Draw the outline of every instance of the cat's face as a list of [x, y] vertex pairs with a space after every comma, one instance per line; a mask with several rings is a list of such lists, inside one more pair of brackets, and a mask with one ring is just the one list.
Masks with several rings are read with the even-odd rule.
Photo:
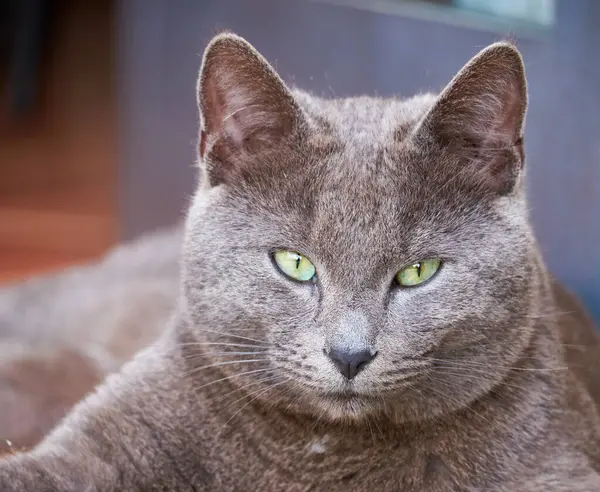
[[512, 46], [500, 45], [483, 52], [464, 69], [439, 98], [424, 95], [408, 101], [364, 99], [330, 102], [287, 90], [267, 64], [241, 39], [226, 35], [215, 40], [206, 52], [199, 97], [204, 127], [200, 147], [204, 181], [190, 209], [184, 263], [185, 291], [196, 333], [225, 375], [241, 386], [249, 385], [256, 398], [335, 420], [353, 420], [376, 413], [392, 414], [397, 420], [420, 419], [457, 409], [491, 388], [515, 361], [530, 335], [530, 315], [535, 292], [535, 247], [528, 228], [520, 181], [522, 121], [525, 107], [525, 90], [520, 58]]

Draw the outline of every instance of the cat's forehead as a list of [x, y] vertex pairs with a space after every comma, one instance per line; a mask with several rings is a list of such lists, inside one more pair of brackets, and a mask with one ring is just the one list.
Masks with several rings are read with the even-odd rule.
[[432, 94], [422, 94], [408, 99], [392, 98], [381, 98], [364, 96], [336, 99], [324, 99], [299, 91], [295, 91], [294, 96], [309, 118], [317, 126], [316, 130], [330, 133], [332, 137], [342, 142], [348, 147], [354, 145], [358, 148], [371, 145], [376, 146], [384, 146], [394, 139], [401, 138], [411, 130], [436, 100], [436, 96]]
[[403, 192], [408, 192], [418, 170], [413, 167], [410, 154], [403, 150], [403, 141], [434, 102], [436, 96], [424, 95], [407, 100], [364, 97], [330, 100], [296, 95], [318, 127], [314, 133], [327, 132], [335, 143], [333, 152], [322, 154], [316, 161], [312, 174], [318, 176], [318, 182], [311, 199], [315, 201], [316, 220], [322, 222], [345, 220], [347, 227], [352, 224], [379, 223], [386, 217], [390, 218], [408, 201], [403, 199]]
[[[379, 214], [386, 205], [386, 198], [397, 200], [403, 189], [418, 171], [413, 165], [414, 161], [408, 152], [407, 137], [435, 101], [435, 96], [428, 94], [409, 99], [360, 97], [328, 100], [297, 93], [297, 97], [313, 123], [312, 135], [319, 141], [325, 140], [333, 144], [330, 151], [312, 153], [316, 158], [308, 160], [308, 173], [318, 179], [317, 192], [314, 196], [324, 210], [334, 210], [341, 207], [345, 210], [354, 209], [357, 214]], [[308, 144], [309, 153], [313, 147]]]
[[251, 178], [241, 183], [246, 191], [244, 203], [252, 204], [248, 210], [255, 210], [279, 225], [279, 232], [289, 234], [290, 238], [305, 238], [312, 245], [327, 244], [330, 253], [347, 252], [368, 248], [373, 255], [379, 247], [385, 255], [392, 244], [423, 243], [441, 227], [453, 229], [453, 224], [460, 221], [468, 196], [457, 192], [437, 164], [438, 157], [416, 147], [407, 137], [435, 101], [435, 95], [422, 95], [408, 100], [361, 97], [335, 100], [320, 99], [304, 93], [294, 93], [312, 123], [311, 134], [297, 146], [283, 147], [261, 162], [262, 167], [254, 167]]

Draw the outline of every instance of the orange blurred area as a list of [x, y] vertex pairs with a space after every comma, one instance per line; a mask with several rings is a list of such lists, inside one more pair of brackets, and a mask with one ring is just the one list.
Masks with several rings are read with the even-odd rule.
[[13, 281], [34, 274], [56, 269], [99, 256], [116, 240], [116, 118], [112, 40], [112, 2], [101, 1], [79, 2], [58, 2], [59, 8], [53, 10], [51, 30], [43, 47], [44, 57], [39, 70], [39, 91], [34, 112], [19, 120], [4, 118], [0, 121], [0, 282]]

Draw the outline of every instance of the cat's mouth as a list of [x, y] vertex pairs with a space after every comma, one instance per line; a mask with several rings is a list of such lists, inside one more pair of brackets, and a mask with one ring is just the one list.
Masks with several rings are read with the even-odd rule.
[[320, 402], [321, 408], [325, 410], [329, 417], [335, 421], [346, 421], [349, 419], [353, 421], [358, 421], [374, 411], [378, 405], [378, 401], [372, 396], [349, 389], [336, 391], [328, 391], [320, 394]]
[[335, 392], [331, 393], [327, 393], [326, 396], [329, 400], [338, 403], [345, 403], [362, 401], [366, 401], [370, 399], [368, 396], [359, 393], [353, 392]]
[[374, 398], [374, 396], [358, 390], [354, 387], [349, 386], [336, 390], [331, 390], [323, 392], [322, 396], [327, 399], [337, 402], [344, 403], [342, 402], [361, 401], [368, 401]]

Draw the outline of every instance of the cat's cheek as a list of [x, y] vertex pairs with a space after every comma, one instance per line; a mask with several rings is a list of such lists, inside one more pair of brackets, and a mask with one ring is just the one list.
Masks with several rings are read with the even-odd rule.
[[428, 288], [424, 287], [417, 292], [415, 288], [397, 292], [392, 295], [388, 304], [385, 322], [378, 335], [378, 341], [377, 345], [382, 354], [386, 351], [391, 359], [396, 360], [418, 356], [432, 350], [441, 343], [445, 335], [458, 325], [464, 314], [456, 310], [457, 306], [451, 296], [444, 295], [441, 288]]
[[409, 333], [414, 333], [445, 332], [453, 326], [459, 326], [471, 317], [481, 315], [482, 311], [493, 312], [497, 309], [497, 300], [490, 288], [490, 283], [481, 280], [480, 272], [484, 265], [474, 264], [473, 259], [461, 258], [453, 261], [446, 261], [438, 273], [423, 285], [411, 288], [397, 288], [391, 290], [388, 305], [388, 322], [393, 327], [400, 328]]
[[270, 336], [286, 355], [284, 366], [293, 365], [294, 372], [300, 383], [307, 382], [302, 379], [315, 380], [320, 370], [327, 365], [323, 352], [325, 341], [324, 331], [317, 321], [319, 310], [319, 299], [320, 293], [317, 283], [310, 283], [302, 284], [285, 280], [281, 282], [273, 282], [270, 291], [273, 293], [266, 317], [271, 320]]
[[302, 282], [289, 279], [285, 277], [280, 272], [274, 272], [265, 283], [265, 287], [272, 295], [272, 299], [273, 303], [283, 306], [293, 305], [297, 310], [315, 309], [318, 305], [320, 291], [318, 283], [313, 281]]
[[275, 279], [265, 282], [263, 296], [265, 301], [262, 305], [262, 315], [273, 330], [280, 333], [289, 334], [297, 333], [302, 327], [311, 326], [314, 322], [318, 308], [318, 300], [319, 296], [317, 287], [312, 284], [302, 284], [286, 280]]

